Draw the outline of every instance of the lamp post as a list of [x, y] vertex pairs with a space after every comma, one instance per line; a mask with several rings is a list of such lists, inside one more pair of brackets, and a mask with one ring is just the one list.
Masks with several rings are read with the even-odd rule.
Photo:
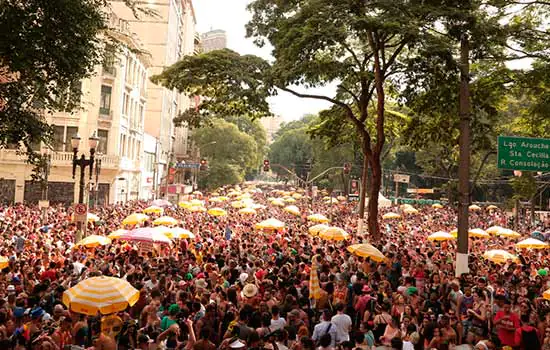
[[[84, 204], [85, 174], [85, 168], [89, 166], [89, 178], [91, 181], [93, 172], [95, 151], [99, 143], [99, 139], [94, 131], [94, 134], [89, 137], [88, 141], [90, 149], [90, 155], [87, 160], [84, 154], [78, 157], [78, 152], [81, 139], [79, 135], [77, 134], [71, 138], [71, 143], [73, 150], [73, 166], [72, 175], [75, 180], [76, 168], [80, 166], [79, 191], [78, 204]], [[77, 221], [77, 231], [75, 241], [76, 242], [80, 241], [83, 233], [86, 229], [86, 218], [83, 226], [81, 221]]]
[[94, 200], [93, 204], [95, 208], [96, 207], [98, 199], [99, 181], [99, 177], [101, 170], [101, 163], [102, 163], [101, 159], [96, 159], [95, 166], [95, 175], [94, 194]]
[[50, 171], [51, 163], [51, 155], [49, 152], [49, 148], [45, 147], [42, 149], [41, 162], [41, 188], [42, 192], [41, 195], [42, 205], [41, 209], [42, 213], [42, 224], [46, 226], [47, 220], [47, 210], [49, 205], [45, 202], [48, 200], [48, 179]]

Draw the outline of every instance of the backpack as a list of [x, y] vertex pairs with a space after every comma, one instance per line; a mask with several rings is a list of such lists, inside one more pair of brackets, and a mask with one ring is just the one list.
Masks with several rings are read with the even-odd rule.
[[523, 329], [521, 331], [521, 340], [522, 346], [527, 347], [531, 350], [540, 350], [541, 348], [540, 342], [535, 329], [531, 329], [529, 332]]

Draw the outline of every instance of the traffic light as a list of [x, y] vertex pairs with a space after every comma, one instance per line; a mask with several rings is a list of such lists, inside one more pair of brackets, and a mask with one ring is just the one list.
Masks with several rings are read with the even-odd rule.
[[349, 163], [344, 163], [343, 167], [343, 171], [344, 175], [349, 175], [351, 171], [351, 164]]
[[264, 172], [266, 172], [270, 171], [270, 161], [268, 159], [264, 159], [263, 164], [263, 168]]
[[199, 166], [200, 171], [207, 171], [208, 169], [208, 161], [204, 158], [203, 157], [200, 161], [200, 168]]

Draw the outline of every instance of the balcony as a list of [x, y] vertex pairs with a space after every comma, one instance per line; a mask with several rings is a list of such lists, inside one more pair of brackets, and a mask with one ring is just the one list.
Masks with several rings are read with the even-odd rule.
[[[23, 154], [18, 154], [16, 150], [8, 149], [0, 149], [0, 164], [26, 164], [26, 156]], [[52, 166], [65, 166], [69, 167], [72, 166], [73, 154], [72, 152], [52, 152], [51, 156]], [[118, 169], [120, 166], [120, 157], [115, 155], [100, 155], [99, 157], [102, 162], [102, 168], [109, 169]]]
[[101, 107], [99, 109], [99, 116], [102, 120], [103, 119], [111, 120], [113, 116], [112, 112], [113, 111], [107, 108]]
[[116, 69], [114, 65], [115, 64], [104, 64], [102, 68], [103, 75], [104, 77], [108, 77], [115, 78], [116, 76]]

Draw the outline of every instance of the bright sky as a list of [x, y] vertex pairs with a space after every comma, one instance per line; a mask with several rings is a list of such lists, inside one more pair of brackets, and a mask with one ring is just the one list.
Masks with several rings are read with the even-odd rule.
[[[245, 37], [245, 25], [249, 20], [251, 16], [246, 7], [250, 0], [194, 0], [193, 2], [197, 23], [196, 30], [201, 33], [214, 29], [221, 29], [227, 32], [228, 43], [227, 44], [229, 48], [242, 54], [252, 54], [260, 56], [266, 59], [270, 58], [270, 48], [259, 48], [253, 44], [252, 40]], [[295, 97], [287, 93], [281, 92], [278, 96], [274, 97], [270, 100], [272, 112], [277, 115], [283, 116], [285, 120], [294, 120], [299, 118], [306, 114], [315, 113], [330, 106], [330, 103], [309, 99], [303, 99]], [[330, 89], [320, 89], [318, 90], [308, 90], [308, 92], [315, 93], [316, 92], [330, 95]], [[297, 89], [301, 92], [305, 90]]]

